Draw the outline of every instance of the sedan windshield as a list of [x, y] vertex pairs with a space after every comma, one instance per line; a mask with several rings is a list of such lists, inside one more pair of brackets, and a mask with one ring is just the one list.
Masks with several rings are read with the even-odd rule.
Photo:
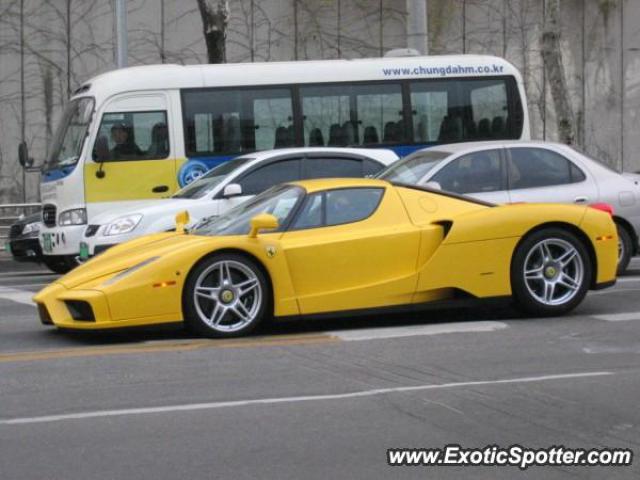
[[225, 214], [219, 217], [210, 217], [198, 223], [191, 232], [196, 235], [219, 236], [228, 235], [247, 235], [250, 230], [250, 222], [253, 217], [266, 212], [276, 217], [280, 226], [286, 222], [292, 213], [295, 206], [304, 195], [304, 190], [300, 187], [288, 185], [274, 187], [230, 210]]
[[451, 155], [451, 153], [431, 150], [414, 153], [392, 164], [377, 175], [377, 178], [391, 182], [412, 184], [416, 184], [431, 170], [441, 161]]
[[173, 195], [173, 198], [192, 199], [201, 198], [212, 191], [218, 185], [230, 174], [235, 170], [253, 159], [245, 157], [239, 157], [225, 162], [217, 166], [210, 170], [204, 175], [184, 187]]
[[45, 171], [49, 171], [56, 168], [75, 165], [78, 162], [91, 119], [93, 113], [94, 99], [89, 97], [74, 99], [68, 104], [64, 112], [62, 119], [54, 136], [49, 158], [45, 161]]

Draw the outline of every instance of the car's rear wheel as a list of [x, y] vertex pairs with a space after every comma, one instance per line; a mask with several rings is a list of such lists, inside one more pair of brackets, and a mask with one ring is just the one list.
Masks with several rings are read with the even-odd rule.
[[562, 229], [548, 228], [533, 233], [524, 239], [518, 247], [512, 260], [511, 277], [513, 295], [518, 307], [527, 313], [539, 316], [551, 316], [564, 314], [577, 306], [584, 298], [588, 290], [592, 273], [591, 260], [583, 243], [573, 234]]
[[627, 268], [631, 258], [632, 246], [632, 239], [629, 233], [626, 228], [617, 223], [616, 225], [617, 229], [618, 237], [618, 260], [617, 273], [621, 274], [625, 272]]
[[206, 259], [196, 266], [189, 276], [183, 292], [183, 301], [186, 327], [201, 335], [212, 337], [227, 337], [244, 335], [254, 330], [266, 315], [270, 296], [269, 284], [262, 270], [251, 260], [241, 255], [231, 254], [220, 254]]

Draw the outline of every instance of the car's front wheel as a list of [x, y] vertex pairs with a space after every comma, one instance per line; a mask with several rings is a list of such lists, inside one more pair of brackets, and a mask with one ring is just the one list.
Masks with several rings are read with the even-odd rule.
[[212, 337], [228, 337], [246, 334], [255, 329], [267, 313], [270, 295], [269, 284], [262, 270], [250, 259], [241, 255], [231, 254], [223, 254], [210, 257], [199, 263], [190, 274], [183, 292], [183, 306], [186, 326], [200, 335]]
[[591, 260], [583, 243], [573, 234], [562, 229], [548, 228], [533, 233], [524, 239], [517, 248], [512, 261], [511, 272], [511, 279], [513, 296], [519, 308], [530, 314], [538, 316], [552, 316], [564, 314], [577, 306], [583, 299], [588, 291], [592, 272]]

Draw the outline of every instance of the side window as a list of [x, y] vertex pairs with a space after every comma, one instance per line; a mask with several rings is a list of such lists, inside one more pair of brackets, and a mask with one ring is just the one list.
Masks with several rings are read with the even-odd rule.
[[363, 173], [365, 177], [376, 174], [382, 171], [386, 166], [374, 160], [368, 159], [363, 160]]
[[303, 207], [292, 226], [292, 230], [337, 225], [357, 222], [365, 219], [372, 215], [379, 205], [384, 192], [384, 188], [352, 188], [350, 189], [339, 189], [313, 194], [308, 196]]
[[510, 188], [515, 189], [533, 188], [575, 183], [585, 180], [584, 174], [571, 162], [561, 155], [547, 149], [535, 148], [510, 148], [509, 170]]
[[292, 227], [293, 230], [298, 230], [303, 229], [321, 227], [324, 223], [324, 193], [316, 193], [308, 196], [302, 209], [296, 219]]
[[291, 91], [287, 88], [262, 88], [248, 89], [220, 90], [211, 89], [183, 91], [182, 96], [184, 123], [185, 146], [188, 156], [192, 157], [212, 155], [231, 154], [291, 146], [295, 145]]
[[499, 150], [490, 150], [472, 153], [462, 156], [452, 161], [429, 180], [438, 182], [443, 190], [461, 194], [490, 192], [504, 190], [502, 179], [501, 159]]
[[237, 182], [242, 186], [242, 195], [255, 195], [275, 185], [300, 179], [300, 159], [289, 159], [272, 163], [249, 172]]
[[307, 179], [320, 178], [351, 177], [363, 177], [363, 169], [361, 160], [345, 158], [316, 158], [312, 157], [305, 159], [305, 171], [302, 177]]
[[[413, 116], [414, 142], [418, 143], [441, 142], [451, 142], [461, 140], [463, 134], [462, 129], [462, 119], [458, 116], [454, 117], [455, 107], [455, 86], [453, 82], [412, 82], [410, 85]], [[448, 114], [451, 109], [451, 115]]]
[[397, 143], [404, 140], [405, 130], [402, 120], [402, 96], [400, 84], [383, 84], [335, 85], [308, 86], [300, 88], [300, 93], [304, 125], [304, 146], [321, 146], [374, 145], [384, 143]]
[[106, 161], [148, 160], [163, 159], [169, 157], [169, 136], [167, 122], [167, 115], [165, 111], [148, 111], [146, 112], [131, 112], [105, 113], [102, 118], [97, 138], [106, 140], [109, 152]]

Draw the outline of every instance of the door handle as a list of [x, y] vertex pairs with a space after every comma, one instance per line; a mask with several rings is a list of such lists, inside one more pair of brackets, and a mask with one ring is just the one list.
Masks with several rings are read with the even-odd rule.
[[169, 189], [170, 188], [166, 185], [159, 185], [154, 187], [153, 186], [152, 192], [155, 193], [163, 193], [168, 191]]
[[585, 203], [588, 201], [588, 197], [584, 196], [579, 196], [574, 198], [574, 203]]

